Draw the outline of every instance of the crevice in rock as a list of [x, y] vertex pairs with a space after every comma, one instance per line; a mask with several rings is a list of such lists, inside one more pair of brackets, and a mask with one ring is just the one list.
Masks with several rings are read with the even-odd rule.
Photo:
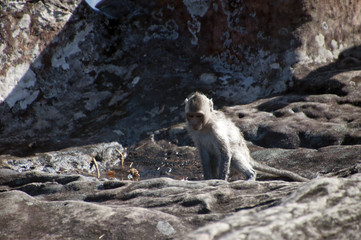
[[102, 188], [106, 190], [109, 189], [113, 189], [123, 187], [129, 185], [129, 183], [121, 181], [107, 181], [102, 184]]
[[63, 185], [64, 185], [71, 182], [76, 181], [81, 177], [80, 175], [68, 176], [60, 176], [62, 175], [56, 176], [51, 176], [53, 175], [45, 176], [32, 172], [30, 172], [25, 175], [28, 175], [24, 177], [20, 175], [19, 176], [19, 177], [15, 179], [8, 182], [2, 184], [12, 187], [17, 187], [25, 185], [31, 183], [37, 183], [56, 182]]
[[84, 201], [87, 202], [104, 202], [106, 201], [115, 199], [117, 195], [116, 193], [111, 193], [107, 192], [105, 193], [103, 192], [92, 195], [89, 195], [84, 198]]
[[268, 208], [273, 207], [279, 205], [281, 201], [279, 200], [281, 199], [271, 199], [273, 200], [269, 200], [262, 202], [261, 202], [256, 205], [243, 207], [237, 208], [236, 207], [235, 212], [239, 212], [239, 211], [252, 209], [261, 207], [262, 208]]
[[62, 189], [62, 185], [52, 182], [46, 182], [44, 183], [31, 183], [15, 188], [15, 190], [19, 190], [24, 192], [32, 196], [51, 194], [57, 193], [58, 192]]
[[308, 131], [300, 131], [298, 134], [300, 141], [299, 147], [304, 148], [318, 149], [324, 147], [332, 145], [338, 145], [340, 141], [340, 139], [335, 136], [329, 134], [317, 133], [311, 133]]
[[341, 145], [356, 145], [361, 144], [361, 134], [358, 136], [353, 136], [349, 134], [346, 134], [343, 140]]

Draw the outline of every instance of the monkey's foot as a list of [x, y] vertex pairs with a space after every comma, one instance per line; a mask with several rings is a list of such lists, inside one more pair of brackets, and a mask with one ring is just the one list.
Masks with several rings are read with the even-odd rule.
[[256, 172], [252, 169], [253, 170], [248, 170], [245, 172], [246, 176], [246, 180], [249, 181], [255, 181], [256, 179]]

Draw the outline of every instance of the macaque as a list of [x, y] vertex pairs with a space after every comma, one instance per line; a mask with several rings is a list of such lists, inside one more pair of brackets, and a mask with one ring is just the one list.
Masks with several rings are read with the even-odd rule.
[[295, 181], [309, 181], [307, 179], [287, 170], [280, 170], [255, 162], [250, 155], [250, 153], [242, 134], [240, 130], [230, 119], [226, 117], [224, 113], [213, 109], [213, 102], [204, 95], [197, 92], [185, 100], [185, 114], [187, 125], [187, 130], [189, 134], [199, 151], [205, 179], [217, 179], [228, 180], [231, 167], [245, 175], [247, 180], [256, 180], [256, 173], [255, 169], [267, 173], [274, 175], [288, 178]]

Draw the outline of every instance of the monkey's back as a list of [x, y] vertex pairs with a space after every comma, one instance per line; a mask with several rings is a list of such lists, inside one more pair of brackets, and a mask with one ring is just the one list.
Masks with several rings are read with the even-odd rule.
[[245, 140], [242, 133], [232, 120], [226, 116], [223, 112], [216, 111], [216, 119], [218, 118], [217, 124], [215, 124], [215, 131], [218, 133], [215, 135], [223, 136], [224, 140], [222, 141], [226, 141], [227, 148], [231, 151], [232, 159], [233, 164], [232, 165], [240, 161], [242, 162], [242, 166], [252, 164], [253, 160], [251, 156]]
[[240, 146], [245, 146], [245, 141], [242, 134], [240, 130], [231, 119], [226, 116], [223, 112], [219, 111], [214, 111], [215, 117], [215, 122], [214, 127], [215, 127], [214, 131], [217, 132], [217, 135], [222, 136], [227, 139], [228, 143], [229, 144], [233, 147]]

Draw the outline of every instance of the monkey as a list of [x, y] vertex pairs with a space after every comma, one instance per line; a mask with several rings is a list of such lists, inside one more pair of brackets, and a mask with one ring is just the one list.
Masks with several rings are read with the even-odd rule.
[[246, 180], [256, 180], [256, 170], [278, 176], [285, 177], [291, 180], [304, 182], [310, 180], [290, 171], [273, 168], [259, 163], [253, 160], [242, 133], [240, 130], [223, 112], [213, 109], [213, 103], [212, 99], [208, 99], [203, 93], [195, 92], [190, 97], [185, 99], [185, 108], [186, 128], [189, 135], [198, 149], [200, 156], [203, 169], [204, 179], [217, 179], [228, 180], [231, 168], [245, 175]]

